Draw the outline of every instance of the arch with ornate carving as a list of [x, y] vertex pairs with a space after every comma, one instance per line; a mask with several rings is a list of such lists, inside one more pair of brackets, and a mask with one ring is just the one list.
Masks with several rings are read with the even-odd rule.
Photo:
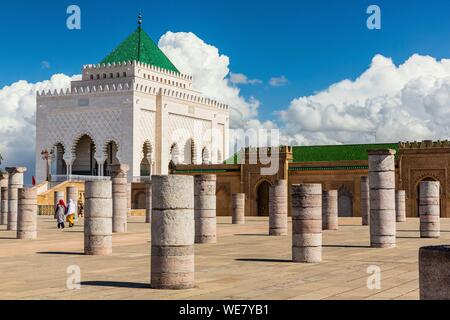
[[273, 181], [269, 179], [265, 178], [260, 178], [255, 184], [252, 192], [253, 196], [253, 206], [252, 210], [256, 216], [269, 216], [269, 188], [273, 185]]
[[98, 143], [96, 140], [95, 135], [91, 132], [88, 130], [84, 130], [74, 135], [71, 146], [71, 151], [72, 159], [75, 160], [76, 158], [76, 149], [79, 142], [83, 137], [87, 136], [91, 139], [94, 146], [94, 148], [97, 152], [98, 148], [97, 147]]
[[52, 153], [51, 157], [50, 171], [52, 175], [66, 175], [67, 173], [67, 163], [65, 157], [67, 148], [66, 147], [64, 143], [60, 140], [54, 143], [53, 143], [51, 147], [46, 149]]
[[210, 154], [209, 150], [207, 146], [204, 146], [202, 149], [202, 164], [209, 164], [211, 162], [210, 159]]
[[197, 162], [197, 145], [194, 139], [192, 138], [188, 138], [190, 139], [187, 139], [184, 145], [184, 164], [196, 164]]
[[[69, 167], [69, 173], [77, 175], [98, 175], [99, 165], [98, 166], [97, 153], [96, 155], [98, 149], [95, 141], [92, 136], [86, 133], [78, 135], [73, 144], [71, 150], [72, 158], [72, 162]], [[104, 161], [100, 161], [102, 165]]]
[[111, 176], [112, 172], [112, 166], [118, 164], [123, 163], [120, 161], [119, 154], [119, 145], [116, 141], [115, 139], [110, 139], [108, 140], [103, 145], [103, 156], [105, 160], [104, 161], [100, 167], [100, 170], [103, 170], [102, 175]]

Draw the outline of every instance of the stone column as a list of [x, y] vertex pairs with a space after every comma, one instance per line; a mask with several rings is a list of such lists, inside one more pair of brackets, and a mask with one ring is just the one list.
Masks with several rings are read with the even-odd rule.
[[369, 181], [368, 176], [365, 176], [361, 177], [361, 182], [360, 186], [361, 190], [361, 210], [362, 224], [363, 226], [367, 226], [369, 225], [370, 207], [370, 196]]
[[420, 234], [421, 238], [440, 238], [440, 183], [437, 181], [422, 181], [419, 186], [420, 194], [419, 206], [420, 224]]
[[112, 228], [112, 232], [117, 233], [127, 233], [127, 223], [128, 211], [127, 206], [128, 202], [127, 191], [128, 186], [127, 179], [127, 173], [129, 169], [129, 165], [118, 164], [120, 165], [111, 165], [112, 181], [112, 201], [113, 205]]
[[287, 180], [277, 180], [274, 185], [269, 187], [269, 235], [274, 236], [283, 236], [287, 235], [288, 204], [288, 187]]
[[[67, 201], [65, 199], [65, 195], [64, 191], [55, 191], [54, 194], [54, 205], [56, 206], [59, 202], [60, 200]], [[66, 201], [66, 206], [68, 204]]]
[[[0, 202], [2, 205], [1, 209], [2, 208], [3, 208], [3, 204], [4, 202], [6, 206], [0, 211], [0, 225], [6, 225], [7, 223], [7, 214], [8, 208], [7, 204], [8, 200], [8, 173], [6, 172], [0, 171], [0, 191], [1, 189], [0, 196]], [[5, 188], [4, 192], [3, 188]]]
[[397, 190], [396, 193], [396, 204], [395, 202], [396, 208], [396, 221], [399, 222], [405, 222], [406, 220], [406, 194], [405, 190]]
[[12, 231], [17, 231], [17, 224], [18, 202], [18, 189], [23, 187], [23, 183], [24, 173], [27, 169], [24, 167], [10, 167], [5, 169], [9, 173], [8, 180], [8, 213], [7, 230]]
[[70, 204], [69, 203], [69, 200], [72, 199], [75, 205], [75, 214], [77, 217], [78, 211], [78, 204], [77, 206], [79, 193], [77, 187], [70, 186], [66, 188], [66, 205]]
[[293, 262], [300, 262], [313, 263], [322, 261], [322, 186], [319, 184], [301, 184], [292, 186], [292, 256]]
[[380, 150], [368, 150], [369, 164], [370, 207], [370, 239], [371, 247], [380, 248], [392, 248], [396, 246], [396, 225], [395, 202], [395, 150], [389, 149], [384, 149]]
[[17, 232], [17, 239], [33, 240], [37, 238], [37, 192], [35, 188], [19, 188], [18, 191], [18, 209]]
[[112, 182], [107, 180], [103, 181], [87, 181], [85, 185], [85, 209], [84, 232], [84, 251], [86, 255], [107, 255], [112, 253]]
[[151, 252], [151, 287], [157, 289], [185, 289], [194, 287], [194, 243], [195, 233], [194, 210], [194, 180], [192, 176], [172, 175], [157, 175], [152, 177], [153, 188], [152, 195]]
[[132, 204], [132, 183], [128, 183], [127, 186], [127, 207], [128, 215], [131, 216]]
[[236, 194], [232, 194], [232, 224], [245, 224], [245, 193], [238, 193]]
[[216, 243], [216, 175], [196, 175], [194, 178], [194, 205], [195, 227], [195, 243]]
[[1, 225], [7, 225], [8, 209], [8, 188], [6, 187], [1, 187]]
[[145, 185], [146, 189], [146, 210], [145, 223], [151, 223], [152, 202], [152, 183], [150, 180], [148, 183], [147, 181]]
[[339, 191], [335, 190], [322, 191], [322, 230], [338, 230], [338, 192]]
[[432, 246], [419, 248], [419, 277], [420, 299], [423, 300], [450, 300], [450, 246], [441, 245], [443, 246]]

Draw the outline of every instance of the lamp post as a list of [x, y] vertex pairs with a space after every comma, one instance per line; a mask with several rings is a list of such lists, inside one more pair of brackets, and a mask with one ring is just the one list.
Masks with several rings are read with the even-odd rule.
[[51, 159], [53, 158], [54, 154], [54, 150], [48, 151], [48, 149], [46, 149], [42, 151], [41, 152], [42, 159], [46, 161], [46, 179], [49, 183], [51, 180], [51, 169], [50, 171], [51, 165]]

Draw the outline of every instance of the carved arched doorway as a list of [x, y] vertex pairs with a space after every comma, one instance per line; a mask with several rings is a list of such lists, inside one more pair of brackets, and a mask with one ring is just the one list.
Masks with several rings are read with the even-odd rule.
[[353, 215], [353, 196], [346, 186], [343, 186], [339, 189], [338, 194], [338, 216], [341, 217], [352, 217]]
[[268, 181], [264, 180], [258, 186], [256, 190], [257, 213], [257, 216], [269, 216], [269, 190], [270, 184]]

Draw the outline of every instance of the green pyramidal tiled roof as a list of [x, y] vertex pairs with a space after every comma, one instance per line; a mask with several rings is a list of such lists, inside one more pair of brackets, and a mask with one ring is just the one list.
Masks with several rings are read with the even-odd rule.
[[398, 143], [386, 143], [384, 144], [365, 144], [343, 145], [315, 146], [301, 146], [293, 147], [293, 162], [316, 162], [353, 160], [368, 160], [367, 150], [372, 149], [393, 149], [398, 152]]
[[142, 28], [138, 28], [113, 51], [105, 58], [100, 63], [117, 63], [127, 61], [138, 61], [172, 71], [179, 73], [179, 71], [149, 36]]

